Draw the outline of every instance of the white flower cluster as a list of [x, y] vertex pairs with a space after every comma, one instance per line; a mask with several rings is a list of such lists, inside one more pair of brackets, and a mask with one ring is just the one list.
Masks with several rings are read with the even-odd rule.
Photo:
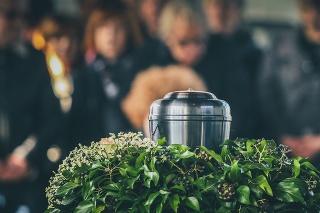
[[124, 149], [129, 147], [133, 147], [137, 150], [142, 149], [147, 150], [145, 151], [150, 152], [152, 149], [153, 148], [157, 146], [157, 143], [153, 141], [149, 138], [143, 138], [143, 134], [141, 132], [135, 133], [131, 133], [133, 132], [125, 133], [121, 132], [117, 135], [113, 134], [109, 134], [111, 135], [111, 137], [107, 139], [110, 141], [113, 141], [117, 148], [115, 148], [119, 151], [124, 150]]

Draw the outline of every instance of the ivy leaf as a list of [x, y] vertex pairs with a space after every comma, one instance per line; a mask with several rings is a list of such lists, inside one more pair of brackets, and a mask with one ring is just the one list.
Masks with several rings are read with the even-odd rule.
[[300, 164], [298, 159], [296, 158], [294, 158], [293, 161], [293, 165], [292, 170], [294, 177], [297, 177], [300, 173]]
[[166, 138], [164, 137], [160, 139], [159, 138], [157, 142], [159, 147], [160, 146], [161, 146], [165, 144], [166, 142]]
[[143, 154], [142, 152], [136, 160], [135, 166], [136, 168], [140, 168], [142, 166], [145, 159], [145, 157], [148, 153], [147, 152], [143, 152]]
[[120, 176], [127, 177], [127, 173], [125, 169], [123, 168], [119, 168], [119, 173], [122, 175]]
[[91, 169], [94, 169], [103, 167], [101, 162], [97, 161], [93, 162], [93, 163], [91, 167]]
[[188, 206], [194, 210], [198, 212], [200, 211], [200, 208], [199, 203], [197, 198], [193, 197], [188, 197], [187, 196], [186, 201], [187, 206]]
[[203, 150], [216, 160], [216, 161], [221, 163], [222, 161], [222, 157], [218, 154], [212, 150], [210, 150], [203, 146], [201, 146], [199, 147]]
[[191, 152], [187, 150], [188, 151], [186, 151], [180, 155], [179, 154], [179, 158], [184, 159], [185, 158], [189, 158], [196, 155], [195, 154], [194, 152]]
[[82, 188], [82, 196], [84, 199], [85, 200], [87, 199], [92, 192], [94, 188], [95, 187], [90, 186], [92, 185], [92, 182], [84, 182]]
[[92, 210], [92, 213], [100, 213], [104, 211], [105, 210], [105, 206], [104, 205], [102, 206], [98, 206], [96, 209], [95, 206]]
[[64, 205], [69, 205], [70, 204], [77, 199], [77, 196], [71, 195], [67, 195], [63, 197], [61, 204]]
[[296, 202], [305, 203], [299, 188], [306, 187], [307, 187], [307, 185], [302, 183], [303, 181], [299, 179], [295, 178], [288, 178], [278, 184], [275, 188], [275, 195], [277, 198], [278, 199], [285, 202]]
[[70, 190], [74, 189], [80, 185], [73, 182], [68, 182], [66, 183], [57, 190], [55, 195], [60, 196], [64, 195], [69, 193]]
[[137, 177], [129, 179], [128, 182], [128, 186], [131, 190], [132, 188], [133, 190], [134, 184], [138, 179], [139, 181], [140, 175], [137, 176]]
[[165, 179], [165, 183], [167, 184], [173, 180], [176, 176], [176, 174], [172, 173], [173, 174], [169, 174]]
[[74, 212], [77, 213], [91, 213], [94, 206], [92, 202], [89, 200], [85, 200], [81, 202], [76, 208]]
[[273, 192], [265, 176], [261, 175], [256, 178], [252, 179], [252, 183], [253, 183], [257, 185], [264, 191], [268, 194], [268, 195], [273, 196]]
[[146, 171], [144, 173], [146, 177], [146, 179], [144, 183], [144, 185], [148, 187], [149, 188], [150, 188], [150, 184], [152, 180], [153, 181], [156, 187], [158, 184], [159, 178], [159, 174], [158, 172]]
[[174, 194], [172, 198], [173, 199], [169, 199], [169, 203], [174, 212], [177, 212], [179, 203], [180, 203], [180, 199], [178, 195], [176, 194]]
[[159, 203], [157, 206], [156, 213], [162, 213], [163, 211], [163, 203]]
[[238, 197], [238, 201], [241, 203], [249, 205], [251, 204], [250, 197], [250, 189], [249, 187], [245, 185], [242, 185], [237, 188]]
[[126, 172], [130, 175], [134, 177], [138, 176], [141, 169], [142, 168], [128, 167], [124, 169], [126, 170]]
[[155, 199], [161, 194], [158, 192], [154, 192], [156, 193], [151, 194], [148, 199], [145, 203], [145, 205], [150, 207]]
[[258, 199], [262, 199], [262, 196], [264, 191], [257, 185], [253, 184], [249, 184], [249, 186], [251, 190]]
[[239, 167], [238, 165], [238, 161], [234, 161], [236, 162], [232, 164], [230, 172], [230, 177], [231, 181], [235, 182], [239, 181], [241, 176], [241, 172]]

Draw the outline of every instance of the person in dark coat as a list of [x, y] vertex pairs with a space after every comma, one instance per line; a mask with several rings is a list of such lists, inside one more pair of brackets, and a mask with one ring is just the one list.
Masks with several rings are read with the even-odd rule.
[[48, 184], [48, 174], [45, 167], [48, 162], [47, 151], [49, 147], [61, 137], [60, 124], [61, 113], [59, 103], [52, 91], [49, 74], [46, 66], [46, 62], [42, 53], [35, 50], [30, 44], [17, 42], [17, 31], [19, 28], [19, 11], [17, 11], [13, 1], [0, 0], [0, 19], [1, 23], [0, 30], [0, 127], [0, 212], [16, 212], [24, 210], [24, 212], [43, 212], [47, 205], [45, 194], [45, 188]]
[[319, 111], [320, 101], [320, 21], [320, 0], [298, 0], [298, 7], [301, 12], [302, 21], [302, 25], [295, 29], [280, 33], [275, 39], [273, 46], [265, 56], [259, 80], [260, 90], [261, 104], [264, 114], [264, 128], [266, 137], [275, 139], [278, 143], [282, 143], [288, 146], [292, 149], [292, 154], [296, 156], [309, 157], [319, 168], [320, 134], [320, 115]]
[[255, 87], [255, 83], [262, 56], [262, 52], [255, 44], [249, 31], [246, 30], [242, 22], [242, 12], [245, 6], [243, 0], [203, 0], [203, 7], [209, 26], [210, 32], [209, 41], [210, 39], [208, 55], [212, 60], [212, 71], [203, 73], [205, 79], [208, 85], [210, 91], [214, 92], [218, 97], [227, 101], [230, 105], [233, 119], [231, 129], [231, 138], [235, 139], [236, 137], [255, 138], [262, 136], [259, 129], [259, 122], [260, 114], [256, 105], [257, 101], [257, 96]]
[[160, 39], [154, 39], [143, 45], [138, 51], [135, 58], [133, 68], [135, 74], [152, 66], [165, 66], [171, 64], [176, 64], [191, 67], [203, 78], [208, 88], [208, 91], [213, 93], [220, 99], [227, 101], [230, 105], [233, 118], [231, 129], [231, 138], [242, 137], [256, 137], [255, 126], [255, 114], [253, 114], [254, 103], [253, 92], [253, 79], [254, 67], [251, 60], [255, 63], [258, 55], [254, 53], [256, 49], [250, 37], [245, 34], [240, 33], [239, 36], [230, 42], [224, 42], [225, 37], [217, 38], [210, 36], [201, 5], [198, 1], [178, 0], [168, 2], [161, 13], [160, 20], [159, 31]]
[[152, 66], [164, 66], [174, 64], [190, 67], [194, 68], [200, 64], [206, 51], [207, 33], [207, 27], [205, 23], [205, 18], [202, 11], [201, 5], [198, 1], [186, 0], [174, 0], [167, 3], [163, 9], [160, 16], [158, 34], [158, 38], [152, 38], [145, 43], [135, 52], [134, 61], [130, 78], [131, 77], [133, 79], [137, 73], [147, 69]]
[[82, 143], [86, 143], [99, 140], [103, 137], [108, 137], [110, 133], [126, 132], [131, 130], [131, 126], [120, 106], [120, 102], [125, 95], [124, 90], [127, 86], [125, 80], [129, 74], [132, 63], [132, 51], [139, 42], [138, 25], [132, 19], [131, 15], [125, 6], [121, 1], [111, 1], [105, 3], [94, 9], [88, 21], [84, 38], [86, 54], [86, 60], [87, 66], [80, 70], [74, 72], [73, 78], [74, 82], [73, 105], [72, 105], [69, 117], [70, 122], [69, 126], [70, 140], [72, 144]]

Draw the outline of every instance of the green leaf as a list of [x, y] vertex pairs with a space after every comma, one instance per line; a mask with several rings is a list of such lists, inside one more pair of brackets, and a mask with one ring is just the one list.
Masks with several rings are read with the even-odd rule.
[[63, 197], [62, 200], [61, 204], [64, 205], [69, 205], [70, 204], [77, 199], [77, 196], [73, 195], [67, 195]]
[[127, 182], [128, 182], [128, 187], [131, 189], [135, 188], [134, 187], [135, 182], [138, 180], [139, 180], [140, 176], [139, 174], [138, 176], [134, 178], [130, 178]]
[[198, 212], [200, 211], [200, 206], [197, 198], [193, 197], [187, 197], [186, 200], [187, 207], [188, 206], [194, 210]]
[[57, 190], [55, 195], [60, 196], [62, 196], [66, 194], [71, 190], [74, 189], [80, 185], [72, 182], [68, 182], [66, 183]]
[[162, 213], [163, 209], [163, 203], [159, 203], [157, 206], [156, 211], [156, 213]]
[[91, 182], [84, 182], [82, 188], [82, 196], [85, 201], [92, 192], [94, 188], [94, 187], [91, 186]]
[[189, 158], [196, 155], [195, 154], [194, 152], [191, 152], [188, 150], [179, 155], [179, 158], [184, 159], [185, 158]]
[[91, 213], [94, 206], [92, 202], [88, 200], [85, 200], [81, 202], [76, 208], [74, 212], [77, 213]]
[[253, 184], [249, 184], [249, 186], [251, 190], [255, 195], [257, 198], [262, 199], [262, 196], [264, 191], [257, 185]]
[[100, 213], [104, 211], [105, 210], [105, 206], [103, 205], [104, 206], [99, 206], [95, 208], [95, 206], [92, 210], [92, 213]]
[[166, 142], [166, 138], [164, 137], [160, 139], [159, 138], [157, 142], [159, 147], [160, 146], [161, 146], [165, 144]]
[[297, 202], [304, 203], [304, 198], [303, 198], [299, 189], [299, 186], [303, 186], [304, 184], [301, 183], [302, 180], [295, 178], [289, 178], [279, 183], [275, 188], [275, 194], [276, 198], [284, 202], [288, 202], [292, 203], [293, 202]]
[[257, 185], [264, 191], [268, 194], [268, 195], [273, 196], [273, 193], [271, 188], [265, 176], [261, 175], [256, 178], [252, 179], [252, 183]]
[[235, 182], [239, 181], [241, 177], [241, 173], [240, 169], [238, 165], [238, 161], [236, 161], [232, 164], [230, 172], [230, 177], [231, 181]]
[[148, 154], [147, 152], [142, 152], [136, 160], [135, 167], [138, 168], [139, 168], [143, 165], [145, 158]]
[[150, 184], [152, 180], [153, 181], [156, 187], [158, 184], [159, 178], [159, 174], [160, 173], [156, 172], [145, 171], [144, 173], [147, 178], [144, 183], [144, 185], [148, 187], [149, 188], [150, 188]]
[[250, 197], [250, 189], [249, 187], [245, 185], [242, 185], [237, 188], [238, 197], [238, 201], [241, 203], [249, 205], [251, 204]]
[[221, 163], [222, 161], [222, 157], [218, 154], [212, 150], [210, 150], [203, 146], [200, 146], [201, 149], [205, 151], [207, 152], [205, 153], [207, 153], [216, 160], [216, 161]]
[[178, 150], [179, 150], [180, 154], [182, 152], [184, 152], [190, 149], [190, 147], [182, 144], [173, 144], [168, 148], [172, 147]]
[[293, 161], [293, 165], [292, 170], [294, 177], [297, 177], [300, 173], [300, 164], [298, 159], [296, 158], [294, 158]]
[[170, 196], [169, 203], [174, 212], [177, 212], [180, 201], [180, 199], [178, 195], [176, 194], [174, 194], [171, 198]]
[[161, 194], [158, 192], [154, 192], [156, 193], [151, 194], [148, 199], [145, 203], [146, 206], [148, 206], [152, 205], [153, 201]]
[[102, 162], [97, 161], [93, 162], [93, 163], [91, 167], [91, 169], [94, 169], [103, 167], [101, 163]]
[[176, 176], [176, 174], [172, 173], [173, 174], [169, 174], [165, 179], [165, 183], [167, 184], [171, 182]]
[[132, 167], [131, 166], [126, 168], [125, 167], [126, 172], [130, 175], [134, 177], [138, 176], [141, 169], [142, 168], [138, 168]]
[[119, 173], [122, 175], [120, 176], [127, 177], [127, 173], [125, 169], [123, 168], [119, 168]]

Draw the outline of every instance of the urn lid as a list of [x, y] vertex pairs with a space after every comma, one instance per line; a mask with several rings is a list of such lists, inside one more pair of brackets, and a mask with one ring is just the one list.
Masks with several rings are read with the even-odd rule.
[[149, 120], [161, 118], [166, 119], [199, 120], [220, 120], [231, 121], [231, 117], [230, 108], [227, 102], [222, 100], [217, 99], [215, 95], [209, 92], [186, 90], [184, 91], [177, 91], [171, 92], [166, 94], [163, 99], [159, 99], [153, 102], [150, 108]]

